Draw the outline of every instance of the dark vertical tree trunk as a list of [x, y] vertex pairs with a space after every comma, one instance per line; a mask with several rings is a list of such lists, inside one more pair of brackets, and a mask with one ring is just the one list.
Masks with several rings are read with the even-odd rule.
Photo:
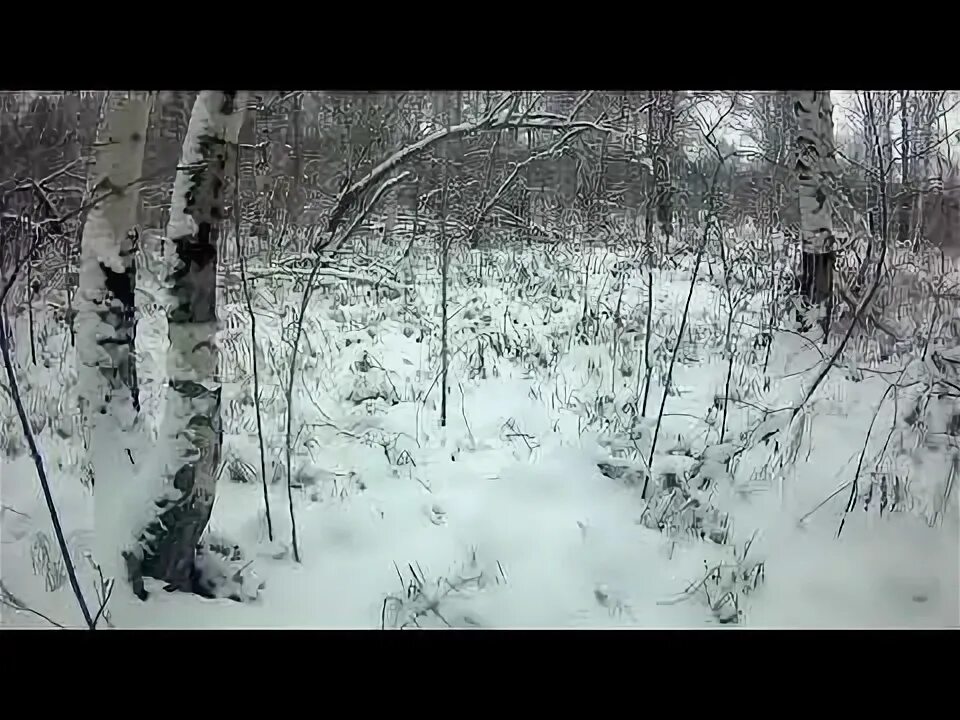
[[[448, 349], [448, 316], [449, 254], [450, 240], [446, 230], [448, 206], [450, 163], [451, 155], [456, 155], [448, 144], [443, 149], [440, 210], [441, 277], [442, 287], [442, 317], [441, 340], [442, 344], [441, 373], [441, 426], [445, 428], [447, 419], [448, 375], [449, 354]], [[444, 114], [447, 127], [460, 123], [462, 97], [459, 91], [451, 98], [445, 94], [442, 101], [450, 108]]]
[[901, 186], [898, 219], [897, 242], [902, 243], [909, 241], [910, 233], [913, 183], [912, 179], [912, 164], [910, 156], [911, 147], [910, 138], [911, 126], [908, 107], [910, 95], [909, 90], [901, 90], [900, 94], [901, 126]]
[[292, 136], [291, 149], [291, 187], [287, 199], [287, 206], [290, 223], [295, 223], [303, 205], [303, 200], [301, 195], [302, 165], [302, 134], [301, 130], [302, 94], [296, 98], [294, 107], [291, 113], [291, 132]]
[[657, 112], [658, 120], [656, 124], [658, 134], [656, 146], [657, 150], [654, 160], [657, 222], [665, 236], [665, 251], [669, 252], [670, 238], [672, 234], [673, 198], [671, 175], [672, 171], [676, 91], [665, 91], [660, 93]]
[[654, 196], [656, 189], [655, 172], [656, 122], [656, 113], [654, 107], [655, 91], [649, 91], [648, 100], [651, 103], [647, 111], [647, 131], [646, 154], [650, 164], [650, 173], [644, 205], [645, 209], [644, 226], [645, 242], [649, 243], [652, 239], [655, 203]]

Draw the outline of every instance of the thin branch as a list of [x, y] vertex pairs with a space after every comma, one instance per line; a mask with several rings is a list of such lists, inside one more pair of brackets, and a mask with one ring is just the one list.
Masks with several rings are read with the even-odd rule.
[[16, 611], [29, 613], [38, 617], [61, 629], [66, 629], [66, 626], [54, 620], [42, 613], [29, 607], [7, 589], [0, 579], [0, 602]]
[[831, 356], [825, 363], [821, 371], [805, 394], [803, 399], [793, 410], [787, 426], [791, 425], [796, 417], [811, 398], [827, 375], [834, 366], [845, 348], [856, 326], [861, 323], [861, 317], [871, 303], [883, 279], [882, 269], [884, 264], [888, 243], [884, 243], [881, 250], [881, 254], [878, 260], [878, 269], [872, 286], [857, 308], [852, 321], [846, 331], [841, 341]]
[[529, 156], [524, 160], [516, 164], [512, 171], [502, 183], [498, 189], [482, 208], [470, 229], [469, 238], [472, 239], [479, 225], [505, 193], [524, 167], [537, 160], [555, 154], [561, 149], [572, 139], [583, 132], [585, 128], [575, 128], [566, 133], [550, 146]]
[[0, 348], [9, 386], [24, 435], [27, 441], [41, 486], [48, 511], [50, 515], [57, 541], [70, 583], [85, 622], [91, 631], [96, 627], [84, 598], [55, 505], [51, 489], [36, 440], [21, 397], [9, 345], [6, 313], [0, 303]]

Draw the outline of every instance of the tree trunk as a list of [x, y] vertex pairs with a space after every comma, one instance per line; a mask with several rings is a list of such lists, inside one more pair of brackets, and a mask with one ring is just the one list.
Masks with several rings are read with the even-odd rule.
[[934, 172], [931, 159], [939, 156], [939, 149], [937, 141], [938, 119], [941, 110], [942, 94], [938, 91], [913, 91], [913, 111], [911, 127], [912, 134], [910, 167], [915, 193], [911, 206], [910, 230], [914, 237], [914, 251], [918, 251], [922, 241], [928, 238], [928, 230], [926, 223], [925, 196], [937, 187], [938, 172]]
[[656, 125], [656, 115], [653, 102], [655, 97], [654, 91], [648, 91], [647, 99], [650, 103], [647, 111], [646, 146], [645, 150], [650, 163], [649, 170], [649, 180], [647, 184], [648, 191], [645, 200], [644, 231], [644, 240], [648, 245], [652, 240], [652, 233], [654, 221], [654, 210], [655, 206], [654, 195], [656, 190], [655, 175], [655, 147]]
[[287, 199], [287, 206], [289, 222], [296, 224], [303, 206], [303, 199], [301, 195], [302, 169], [302, 134], [301, 130], [302, 94], [296, 98], [294, 107], [291, 111], [290, 120], [290, 130], [292, 137], [290, 158], [291, 170], [291, 187]]
[[[442, 293], [441, 304], [441, 341], [442, 345], [441, 352], [441, 426], [445, 428], [447, 419], [448, 375], [449, 356], [448, 347], [448, 317], [449, 251], [450, 241], [446, 233], [449, 186], [449, 167], [451, 156], [457, 156], [456, 149], [449, 144], [442, 149], [440, 216], [441, 272]], [[445, 111], [445, 119], [448, 128], [461, 122], [461, 94], [458, 90], [452, 99], [448, 93], [441, 96]]]
[[832, 110], [830, 91], [795, 91], [793, 99], [798, 128], [796, 147], [796, 170], [801, 230], [801, 266], [798, 290], [802, 306], [807, 304], [819, 307], [822, 313], [821, 325], [826, 336], [829, 330], [833, 291], [833, 272], [835, 256], [832, 222], [832, 207], [829, 177], [832, 173], [834, 148]]
[[660, 93], [657, 112], [658, 118], [656, 125], [659, 134], [656, 146], [657, 152], [653, 161], [655, 175], [656, 215], [658, 224], [665, 237], [665, 251], [669, 254], [669, 245], [672, 232], [673, 203], [672, 190], [672, 174], [675, 114], [676, 108], [676, 91], [666, 91]]
[[910, 94], [910, 90], [900, 90], [900, 200], [897, 212], [897, 243], [903, 243], [910, 239], [910, 209], [913, 204], [912, 191], [913, 186], [910, 157], [910, 114], [908, 109]]
[[869, 234], [866, 255], [868, 263], [872, 254], [879, 225], [878, 219], [880, 214], [879, 199], [881, 195], [882, 181], [882, 154], [878, 152], [880, 148], [879, 137], [879, 126], [871, 91], [864, 91], [860, 94], [864, 111], [863, 130], [863, 141], [865, 164], [867, 169], [865, 206], [867, 214]]
[[164, 463], [157, 469], [163, 476], [164, 493], [157, 501], [157, 517], [143, 535], [142, 575], [166, 581], [168, 589], [204, 592], [195, 571], [195, 552], [213, 507], [222, 440], [220, 416], [221, 388], [218, 374], [216, 280], [220, 228], [224, 215], [224, 189], [228, 174], [228, 158], [236, 149], [246, 99], [238, 91], [202, 91], [194, 104], [175, 182], [168, 228], [166, 294], [169, 341], [167, 363], [169, 386], [160, 435]]
[[134, 472], [133, 427], [139, 408], [135, 348], [136, 326], [135, 302], [137, 233], [135, 228], [139, 186], [133, 183], [141, 177], [151, 97], [148, 93], [110, 93], [107, 110], [99, 131], [92, 179], [94, 195], [111, 189], [115, 192], [89, 211], [82, 231], [77, 310], [80, 406], [84, 428], [89, 432], [89, 461], [93, 470], [98, 560], [106, 577], [119, 576], [121, 554], [140, 528], [124, 526], [125, 514], [117, 508], [123, 489], [117, 485], [130, 479]]

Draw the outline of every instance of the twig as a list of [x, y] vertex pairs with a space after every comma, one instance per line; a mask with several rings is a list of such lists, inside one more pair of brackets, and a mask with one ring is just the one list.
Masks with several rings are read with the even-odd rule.
[[0, 602], [17, 611], [30, 613], [48, 622], [58, 628], [66, 630], [66, 626], [50, 618], [44, 614], [27, 606], [7, 589], [0, 579]]
[[[646, 413], [650, 387], [652, 377], [653, 365], [650, 353], [650, 346], [652, 335], [653, 293], [653, 275], [652, 268], [648, 268], [647, 279], [647, 305], [645, 329], [644, 350], [643, 359], [645, 368], [644, 377], [644, 387], [642, 404], [641, 409], [641, 417], [646, 417]], [[638, 366], [637, 372], [638, 384], [640, 375]]]

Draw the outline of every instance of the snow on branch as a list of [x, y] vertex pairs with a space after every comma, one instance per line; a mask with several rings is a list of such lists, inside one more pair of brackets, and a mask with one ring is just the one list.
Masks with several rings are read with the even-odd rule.
[[[544, 113], [519, 112], [519, 97], [509, 94], [499, 101], [492, 109], [479, 119], [461, 123], [435, 131], [418, 141], [398, 150], [372, 169], [363, 177], [347, 187], [338, 195], [336, 203], [330, 215], [328, 230], [331, 234], [335, 232], [345, 213], [354, 207], [358, 198], [393, 170], [441, 142], [458, 138], [473, 132], [485, 132], [509, 129], [527, 129], [569, 131], [573, 129], [592, 130], [603, 133], [612, 133], [617, 131], [615, 127], [597, 122], [574, 120], [575, 115], [583, 107], [590, 94], [586, 93], [578, 102], [569, 116]], [[647, 103], [639, 109], [640, 113], [652, 103]]]
[[328, 253], [336, 251], [343, 243], [355, 230], [387, 191], [405, 179], [412, 176], [411, 171], [405, 171], [386, 181], [379, 187], [371, 200], [365, 207], [362, 212], [358, 213], [346, 231], [335, 242], [331, 233], [331, 239], [326, 243], [318, 243], [314, 248], [315, 252], [326, 252]]

